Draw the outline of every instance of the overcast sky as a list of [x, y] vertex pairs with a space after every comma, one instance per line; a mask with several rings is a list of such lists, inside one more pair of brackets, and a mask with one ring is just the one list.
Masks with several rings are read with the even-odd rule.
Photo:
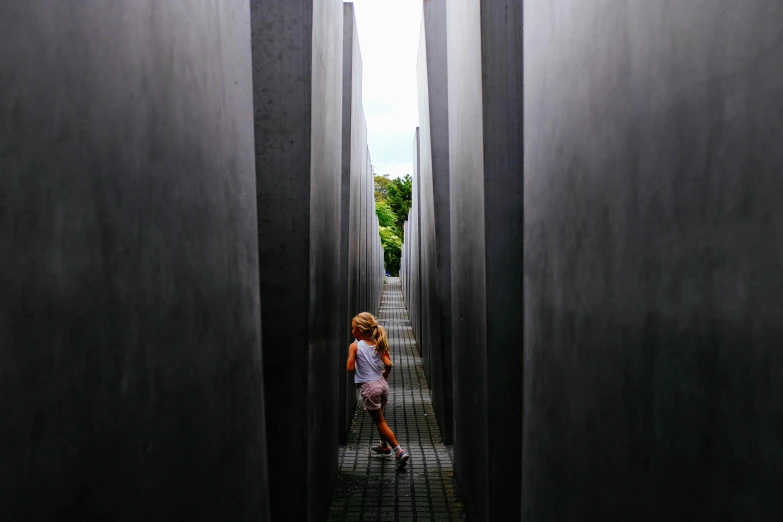
[[368, 130], [368, 141], [372, 162], [378, 174], [389, 174], [393, 177], [411, 174], [413, 139], [418, 120], [416, 66], [422, 6], [422, 0], [354, 0], [354, 5], [363, 64], [363, 101]]

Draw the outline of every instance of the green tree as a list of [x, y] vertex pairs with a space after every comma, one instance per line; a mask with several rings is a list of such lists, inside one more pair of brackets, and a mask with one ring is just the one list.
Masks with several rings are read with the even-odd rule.
[[403, 240], [403, 223], [407, 218], [412, 202], [412, 179], [409, 174], [403, 178], [391, 179], [388, 174], [382, 176], [374, 175], [376, 211], [379, 221], [379, 232], [384, 252], [384, 260], [387, 271], [393, 275], [398, 275], [401, 261], [401, 251]]
[[388, 187], [392, 181], [387, 173], [386, 175], [380, 176], [378, 175], [374, 176], [375, 200], [378, 201], [384, 201], [388, 200]]
[[396, 214], [385, 200], [376, 201], [376, 214], [379, 220], [379, 225], [382, 227], [390, 227], [395, 226], [398, 220], [398, 216]]
[[395, 275], [399, 273], [401, 257], [402, 240], [395, 225], [387, 227], [380, 227], [379, 231], [384, 252], [384, 261], [386, 269], [390, 274]]
[[388, 203], [392, 210], [398, 217], [397, 225], [399, 230], [402, 231], [404, 221], [407, 220], [409, 210], [412, 204], [412, 179], [410, 175], [407, 175], [403, 178], [398, 178], [391, 180], [388, 189]]

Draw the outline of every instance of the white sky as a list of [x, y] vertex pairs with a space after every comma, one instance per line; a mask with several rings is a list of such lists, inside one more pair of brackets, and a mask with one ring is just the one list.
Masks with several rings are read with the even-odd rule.
[[422, 6], [422, 0], [353, 0], [363, 64], [363, 102], [368, 131], [368, 141], [372, 162], [378, 174], [390, 174], [393, 178], [412, 173], [412, 155], [414, 134], [418, 123], [417, 86], [416, 67]]

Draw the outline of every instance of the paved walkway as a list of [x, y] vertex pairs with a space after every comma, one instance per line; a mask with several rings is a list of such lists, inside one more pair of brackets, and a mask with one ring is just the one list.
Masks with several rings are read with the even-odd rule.
[[411, 457], [405, 470], [395, 474], [395, 459], [376, 456], [369, 451], [370, 446], [378, 443], [379, 437], [371, 418], [363, 410], [359, 399], [353, 425], [346, 446], [341, 446], [339, 452], [340, 468], [329, 516], [329, 521], [348, 521], [465, 520], [463, 505], [458, 497], [453, 476], [453, 461], [450, 447], [443, 444], [432, 406], [430, 393], [425, 377], [421, 359], [403, 300], [399, 278], [387, 278], [381, 305], [379, 321], [388, 331], [394, 366], [389, 382], [390, 396], [385, 415], [387, 422], [395, 433], [401, 446], [409, 451]]

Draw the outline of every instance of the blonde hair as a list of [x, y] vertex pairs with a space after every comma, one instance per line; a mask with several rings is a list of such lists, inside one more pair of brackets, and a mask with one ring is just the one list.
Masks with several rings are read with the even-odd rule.
[[376, 353], [380, 354], [384, 352], [389, 353], [389, 346], [386, 331], [377, 321], [375, 317], [370, 312], [362, 312], [354, 317], [352, 321], [366, 339], [372, 339], [376, 344]]

